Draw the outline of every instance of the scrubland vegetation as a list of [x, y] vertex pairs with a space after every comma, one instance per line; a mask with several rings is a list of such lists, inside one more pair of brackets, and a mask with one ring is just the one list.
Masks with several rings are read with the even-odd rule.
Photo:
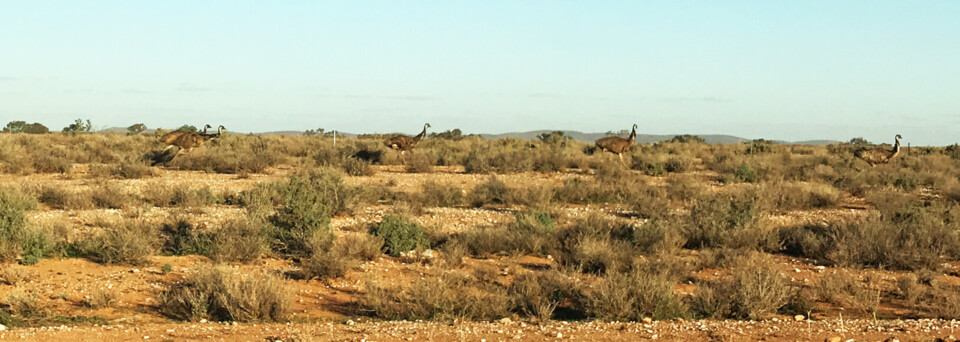
[[[492, 320], [509, 317], [534, 321], [595, 319], [620, 321], [682, 318], [761, 319], [782, 315], [819, 315], [830, 318], [842, 307], [846, 317], [936, 317], [960, 320], [960, 154], [957, 147], [914, 149], [889, 164], [872, 167], [854, 157], [855, 145], [789, 146], [761, 140], [737, 145], [707, 145], [690, 135], [661, 143], [635, 146], [623, 164], [614, 156], [595, 153], [590, 145], [548, 134], [537, 141], [428, 138], [404, 158], [382, 146], [380, 137], [333, 140], [325, 137], [225, 136], [162, 167], [149, 166], [154, 154], [162, 148], [153, 136], [84, 134], [0, 134], [0, 174], [10, 179], [48, 176], [80, 180], [88, 185], [78, 189], [34, 182], [9, 182], [0, 189], [0, 258], [6, 263], [34, 264], [45, 258], [84, 258], [108, 265], [150, 266], [155, 256], [204, 256], [209, 262], [157, 293], [159, 313], [171, 319], [254, 322], [290, 320], [294, 283], [333, 282], [352, 273], [364, 274], [363, 264], [386, 260], [416, 269], [416, 280], [364, 278], [351, 312], [385, 319]], [[146, 181], [184, 170], [231, 175], [240, 180], [259, 174], [283, 174], [236, 191], [205, 187], [149, 185], [132, 192], [123, 182]], [[95, 233], [77, 238], [59, 229], [30, 223], [30, 212], [109, 210], [125, 212], [122, 222], [97, 225]], [[514, 218], [502, 223], [481, 222], [459, 231], [424, 225], [417, 218], [436, 208], [508, 213]], [[21, 323], [47, 315], [28, 295], [11, 295], [0, 321]], [[237, 208], [239, 213], [214, 227], [201, 227], [190, 221], [191, 210], [213, 206]], [[250, 265], [265, 259], [288, 261], [298, 270], [290, 273], [240, 273], [229, 265]], [[333, 228], [333, 218], [355, 216], [374, 206], [387, 212], [348, 231]], [[391, 172], [397, 177], [426, 177], [416, 190], [398, 190], [396, 184], [372, 182], [379, 172]], [[506, 182], [507, 176], [544, 174], [563, 176], [553, 184]], [[478, 176], [475, 186], [435, 180], [431, 175], [453, 172]], [[145, 220], [140, 213], [157, 207], [179, 213], [160, 222]], [[116, 306], [109, 292], [88, 298], [87, 307]], [[0, 269], [0, 281], [14, 286], [29, 275]]]

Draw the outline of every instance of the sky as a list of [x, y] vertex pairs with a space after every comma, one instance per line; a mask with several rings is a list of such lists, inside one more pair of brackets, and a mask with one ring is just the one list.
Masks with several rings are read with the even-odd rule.
[[944, 145], [960, 142], [960, 1], [495, 1], [28, 1], [0, 0], [0, 126], [11, 120], [38, 121], [57, 131], [77, 118], [90, 119], [96, 128], [123, 127], [142, 122], [149, 127], [223, 125], [233, 132], [300, 131], [316, 127], [353, 133], [418, 132], [427, 121], [434, 131], [458, 128], [468, 133], [496, 133], [549, 129], [601, 132], [629, 129], [635, 122], [642, 134], [721, 134], [792, 141], [864, 137], [871, 141], [892, 143], [895, 133], [914, 145]]

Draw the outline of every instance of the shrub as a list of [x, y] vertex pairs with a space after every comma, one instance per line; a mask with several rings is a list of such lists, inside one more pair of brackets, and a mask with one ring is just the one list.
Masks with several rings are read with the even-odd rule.
[[33, 276], [31, 272], [24, 268], [11, 265], [6, 265], [1, 267], [0, 268], [0, 282], [5, 283], [3, 284], [11, 285], [15, 287], [25, 282], [30, 280]]
[[407, 172], [412, 173], [428, 173], [433, 171], [433, 163], [427, 155], [419, 153], [413, 153], [407, 158], [405, 163]]
[[937, 204], [926, 206], [919, 204], [909, 204], [886, 215], [872, 216], [861, 222], [848, 223], [846, 222], [834, 223], [826, 227], [792, 227], [781, 229], [781, 240], [785, 251], [790, 254], [815, 259], [821, 262], [845, 265], [882, 267], [903, 270], [938, 269], [945, 257], [955, 260], [960, 254], [956, 253], [960, 245], [960, 237], [956, 233], [960, 228], [956, 208], [952, 205]]
[[126, 223], [105, 227], [103, 233], [95, 237], [88, 245], [84, 252], [100, 262], [107, 264], [122, 264], [138, 266], [148, 263], [148, 257], [155, 254], [162, 244], [159, 234], [149, 225], [142, 223]]
[[348, 158], [344, 158], [340, 165], [346, 174], [353, 176], [371, 176], [375, 174], [375, 172], [370, 162], [365, 161], [360, 159], [351, 157], [346, 157]]
[[608, 272], [622, 271], [630, 268], [634, 257], [638, 254], [638, 250], [633, 247], [633, 227], [599, 215], [591, 215], [558, 232], [558, 239], [561, 245], [559, 256], [559, 261], [566, 265], [580, 269], [585, 272], [601, 274]]
[[558, 241], [554, 233], [555, 225], [553, 218], [546, 212], [532, 211], [534, 212], [519, 212], [515, 214], [516, 220], [510, 224], [496, 227], [482, 227], [462, 234], [453, 239], [468, 249], [475, 255], [506, 253], [529, 254], [546, 254], [558, 249]]
[[92, 291], [90, 294], [86, 295], [83, 301], [83, 305], [87, 307], [97, 309], [115, 306], [117, 299], [117, 295], [115, 291], [107, 289], [100, 288]]
[[383, 238], [375, 236], [367, 235], [349, 234], [351, 235], [345, 235], [339, 238], [334, 246], [334, 252], [341, 254], [346, 255], [366, 261], [371, 261], [376, 259], [381, 256], [384, 244]]
[[843, 307], [859, 310], [865, 314], [870, 314], [875, 316], [879, 307], [882, 292], [878, 286], [871, 279], [867, 278], [865, 283], [855, 272], [844, 270], [836, 270], [831, 274], [821, 277], [819, 282], [815, 285], [815, 289], [821, 300]]
[[692, 301], [692, 308], [699, 317], [722, 318], [720, 317], [759, 319], [775, 314], [793, 300], [799, 298], [796, 289], [791, 286], [789, 279], [776, 269], [776, 265], [760, 253], [738, 258], [731, 266], [731, 276], [714, 283], [700, 283], [696, 294]]
[[38, 200], [42, 203], [57, 209], [72, 210], [94, 209], [96, 206], [89, 192], [77, 192], [58, 187], [49, 186], [45, 186], [41, 188]]
[[161, 232], [165, 238], [161, 250], [163, 253], [180, 256], [185, 255], [209, 255], [214, 246], [212, 236], [209, 232], [201, 231], [195, 226], [191, 224], [183, 218], [178, 218], [173, 222], [169, 222], [162, 225]]
[[462, 201], [462, 192], [459, 188], [452, 186], [440, 184], [432, 180], [428, 180], [423, 185], [423, 189], [421, 195], [420, 194], [423, 205], [433, 207], [452, 207], [460, 205]]
[[839, 202], [840, 196], [840, 192], [832, 186], [820, 183], [783, 182], [764, 187], [763, 193], [767, 195], [773, 207], [779, 210], [796, 210], [816, 208], [826, 208], [835, 206]]
[[252, 218], [239, 218], [225, 222], [217, 231], [212, 234], [211, 248], [208, 255], [212, 259], [217, 262], [232, 262], [236, 261], [247, 263], [260, 257], [270, 248], [265, 223]]
[[489, 204], [510, 204], [516, 202], [516, 190], [509, 187], [503, 182], [493, 175], [487, 182], [477, 185], [468, 195], [467, 200], [473, 207], [480, 207]]
[[585, 307], [588, 315], [606, 320], [631, 321], [637, 321], [645, 317], [649, 317], [659, 320], [686, 316], [687, 309], [684, 304], [676, 295], [673, 290], [674, 283], [669, 276], [659, 273], [633, 271], [628, 273], [610, 272], [585, 298]]
[[724, 247], [722, 248], [774, 249], [777, 241], [776, 237], [770, 230], [760, 226], [759, 221], [760, 212], [757, 193], [751, 190], [730, 193], [710, 194], [697, 199], [691, 209], [689, 222], [684, 226], [684, 237], [687, 241], [685, 247], [694, 249], [707, 247], [711, 248]]
[[173, 286], [159, 296], [160, 311], [173, 318], [194, 321], [205, 319], [220, 321], [254, 322], [269, 321], [279, 322], [286, 321], [291, 312], [292, 292], [280, 279], [268, 274], [242, 275], [233, 273], [229, 268], [205, 267], [199, 269], [185, 280]]
[[395, 257], [399, 256], [401, 252], [405, 252], [420, 248], [428, 247], [429, 243], [426, 233], [423, 227], [413, 222], [408, 221], [399, 217], [389, 215], [384, 217], [380, 223], [373, 227], [371, 234], [382, 238], [384, 242], [384, 249], [387, 254]]
[[359, 264], [358, 260], [353, 256], [338, 253], [332, 250], [314, 251], [310, 256], [301, 262], [301, 267], [305, 278], [309, 279], [318, 278], [322, 279], [327, 278], [335, 278], [344, 276], [350, 270], [354, 268]]
[[774, 263], [761, 254], [754, 254], [753, 256], [745, 258], [733, 265], [732, 272], [736, 305], [732, 308], [736, 316], [754, 319], [758, 319], [770, 315], [776, 314], [779, 309], [787, 304], [796, 291], [790, 284], [790, 280], [777, 270]]
[[377, 317], [394, 320], [415, 320], [419, 319], [452, 320], [459, 319], [488, 321], [506, 316], [510, 305], [510, 300], [505, 290], [497, 286], [480, 282], [469, 276], [459, 272], [446, 272], [439, 276], [433, 276], [414, 282], [410, 285], [393, 288], [386, 288], [378, 282], [368, 282], [367, 291], [360, 296], [359, 301], [361, 306], [372, 311]]
[[556, 270], [549, 270], [541, 272], [530, 272], [519, 275], [510, 285], [507, 292], [511, 299], [511, 306], [513, 311], [525, 316], [532, 317], [540, 321], [546, 321], [554, 317], [556, 311], [559, 307], [571, 315], [579, 315], [582, 308], [581, 302], [583, 298], [581, 286], [576, 278]]
[[47, 255], [50, 248], [50, 243], [44, 233], [35, 227], [29, 225], [26, 219], [26, 211], [36, 209], [36, 201], [30, 197], [13, 188], [0, 187], [0, 261], [9, 261], [21, 257], [26, 261], [35, 261]]
[[756, 171], [752, 168], [746, 163], [744, 161], [734, 174], [735, 177], [741, 181], [749, 183], [756, 183], [759, 179]]
[[322, 169], [321, 171], [291, 177], [287, 183], [280, 186], [279, 191], [283, 203], [271, 219], [276, 228], [274, 232], [276, 243], [275, 249], [287, 255], [296, 256], [310, 255], [311, 245], [317, 240], [332, 240], [332, 234], [330, 224], [330, 218], [335, 214], [344, 210], [346, 190], [338, 173], [331, 169]]
[[100, 208], [121, 209], [129, 205], [133, 202], [131, 197], [122, 191], [122, 190], [117, 184], [100, 184], [94, 188], [91, 194], [91, 199], [96, 206]]

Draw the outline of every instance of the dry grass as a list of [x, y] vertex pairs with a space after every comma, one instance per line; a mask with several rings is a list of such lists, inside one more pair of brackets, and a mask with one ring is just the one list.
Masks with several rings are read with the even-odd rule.
[[269, 274], [238, 274], [229, 268], [213, 267], [202, 267], [182, 281], [159, 295], [160, 311], [173, 318], [194, 321], [205, 319], [220, 321], [259, 322], [282, 322], [287, 320], [291, 313], [290, 307], [292, 301], [290, 289], [279, 279]]
[[11, 265], [6, 265], [1, 267], [0, 268], [0, 282], [8, 285], [17, 286], [26, 282], [33, 278], [33, 273], [28, 270], [24, 268]]

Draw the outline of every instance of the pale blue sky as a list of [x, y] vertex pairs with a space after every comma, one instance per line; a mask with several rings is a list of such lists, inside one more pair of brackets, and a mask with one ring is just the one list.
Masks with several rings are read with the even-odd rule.
[[914, 144], [950, 144], [960, 141], [960, 1], [662, 1], [200, 1], [0, 1], [0, 125], [15, 119], [38, 121], [58, 130], [76, 118], [90, 118], [98, 128], [144, 122], [150, 127], [173, 127], [182, 124], [223, 124], [233, 131], [301, 130], [320, 127], [351, 132], [416, 132], [427, 121], [437, 130], [460, 128], [467, 132], [493, 133], [540, 129], [568, 129], [592, 132], [626, 129], [637, 122], [643, 134], [728, 134], [746, 137], [794, 140], [863, 138], [888, 143], [897, 132]]

